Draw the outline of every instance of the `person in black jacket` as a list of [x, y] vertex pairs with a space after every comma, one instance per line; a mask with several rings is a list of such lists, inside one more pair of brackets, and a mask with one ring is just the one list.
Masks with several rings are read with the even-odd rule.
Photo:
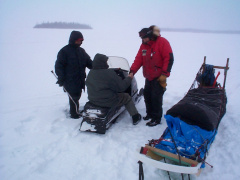
[[124, 92], [131, 84], [132, 78], [133, 80], [133, 73], [129, 74], [125, 79], [123, 79], [116, 74], [116, 72], [112, 69], [108, 69], [108, 65], [107, 62], [108, 58], [106, 55], [100, 54], [96, 54], [93, 61], [93, 68], [89, 73], [87, 78], [86, 83], [88, 94], [88, 98], [91, 103], [101, 107], [107, 107], [120, 106], [125, 105], [126, 108], [129, 113], [132, 117], [133, 123], [135, 125], [139, 123], [141, 119], [141, 115], [138, 112], [129, 94]]
[[[64, 87], [71, 96], [73, 100], [73, 102], [69, 97], [70, 110], [71, 118], [75, 118], [75, 119], [79, 118], [79, 113], [77, 112], [79, 108], [79, 100], [81, 96], [82, 90], [83, 89], [85, 89], [85, 83], [86, 73], [85, 71], [86, 67], [90, 69], [92, 68], [92, 61], [90, 57], [85, 51], [84, 49], [80, 47], [84, 39], [82, 33], [78, 31], [72, 31], [70, 35], [69, 42], [69, 44], [65, 46], [58, 52], [57, 59], [55, 65], [55, 71], [58, 77], [58, 79], [57, 83], [60, 87], [64, 86]], [[75, 105], [75, 103], [77, 106], [77, 111]]]

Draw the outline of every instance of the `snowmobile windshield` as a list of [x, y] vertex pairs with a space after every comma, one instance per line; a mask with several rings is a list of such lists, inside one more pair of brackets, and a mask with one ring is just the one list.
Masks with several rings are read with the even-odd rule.
[[128, 71], [130, 70], [129, 64], [127, 60], [127, 59], [120, 57], [113, 56], [109, 56], [109, 58], [107, 62], [109, 66], [109, 68], [115, 68], [113, 69], [117, 68], [117, 69], [119, 68], [123, 70]]

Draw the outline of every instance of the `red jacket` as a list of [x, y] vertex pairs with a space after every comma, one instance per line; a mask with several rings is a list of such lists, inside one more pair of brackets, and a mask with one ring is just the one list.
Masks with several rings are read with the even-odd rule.
[[166, 75], [168, 77], [170, 76], [170, 72], [173, 64], [174, 59], [171, 47], [169, 43], [166, 39], [162, 37], [158, 37], [156, 41], [150, 41], [146, 44], [141, 44], [140, 48], [130, 69], [130, 71], [134, 73], [134, 74], [138, 71], [141, 66], [143, 66], [143, 73], [144, 77], [148, 79], [150, 81], [158, 77], [162, 74]]

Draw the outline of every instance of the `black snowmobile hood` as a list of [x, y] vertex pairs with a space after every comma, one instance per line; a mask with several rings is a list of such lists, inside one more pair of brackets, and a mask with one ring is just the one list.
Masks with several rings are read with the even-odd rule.
[[107, 63], [108, 57], [106, 55], [100, 54], [99, 53], [95, 55], [92, 65], [93, 65], [93, 69], [108, 69], [109, 67]]
[[70, 35], [69, 42], [69, 44], [75, 44], [75, 41], [78, 39], [82, 38], [83, 40], [83, 36], [81, 32], [77, 31], [72, 31]]

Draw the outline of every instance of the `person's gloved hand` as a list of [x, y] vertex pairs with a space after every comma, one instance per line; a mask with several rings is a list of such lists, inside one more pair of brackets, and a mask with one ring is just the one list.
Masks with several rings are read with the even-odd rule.
[[162, 75], [156, 80], [160, 82], [158, 83], [165, 89], [167, 85], [166, 80], [167, 80], [167, 76], [163, 75]]
[[58, 80], [56, 83], [57, 85], [58, 83], [60, 88], [61, 87], [63, 86], [63, 82]]

